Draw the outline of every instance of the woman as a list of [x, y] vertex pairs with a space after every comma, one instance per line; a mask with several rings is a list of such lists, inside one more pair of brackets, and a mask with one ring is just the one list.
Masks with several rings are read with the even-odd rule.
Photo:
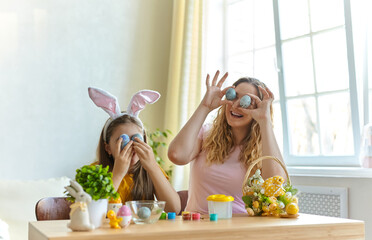
[[[219, 71], [217, 71], [210, 85], [208, 74], [206, 80], [207, 90], [203, 99], [193, 115], [170, 144], [168, 152], [169, 160], [178, 165], [184, 165], [191, 162], [191, 171], [188, 202], [185, 211], [194, 211], [202, 213], [208, 213], [207, 196], [215, 194], [223, 194], [235, 197], [233, 208], [233, 213], [239, 213], [246, 212], [244, 203], [241, 198], [243, 181], [248, 167], [251, 162], [261, 156], [274, 156], [283, 161], [273, 130], [272, 121], [272, 102], [274, 97], [271, 91], [262, 83], [258, 80], [253, 78], [242, 78], [233, 84], [236, 94], [235, 100], [222, 99], [229, 87], [220, 90], [228, 75], [227, 72], [217, 83]], [[286, 176], [280, 166], [275, 161], [265, 161], [258, 166], [262, 171], [263, 179], [276, 175]], [[203, 125], [208, 114], [219, 106], [220, 108], [212, 126]], [[253, 100], [247, 109], [240, 106], [240, 99], [246, 94]]]

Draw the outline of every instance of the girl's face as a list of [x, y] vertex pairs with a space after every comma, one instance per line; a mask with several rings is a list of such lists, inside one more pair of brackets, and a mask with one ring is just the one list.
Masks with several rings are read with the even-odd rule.
[[[245, 95], [248, 93], [251, 94], [258, 96], [258, 93], [255, 86], [249, 83], [244, 82], [239, 84], [239, 85], [235, 87], [236, 95], [236, 97], [233, 101], [232, 99], [233, 105], [226, 104], [226, 111], [225, 113], [228, 124], [233, 128], [240, 127], [245, 127], [249, 125], [252, 120], [252, 116], [249, 114], [243, 112], [244, 108], [240, 107], [240, 99]], [[255, 109], [256, 105], [252, 97], [252, 102], [248, 109]]]
[[[142, 130], [140, 127], [133, 123], [124, 123], [126, 124], [121, 124], [114, 129], [110, 138], [109, 142], [110, 143], [106, 145], [106, 151], [110, 154], [114, 156], [116, 156], [120, 153], [114, 152], [116, 151], [120, 151], [120, 147], [118, 147], [118, 140], [122, 134], [126, 134], [131, 138], [134, 134], [138, 134], [143, 135]], [[130, 166], [134, 165], [139, 159], [136, 153], [134, 152], [132, 156], [131, 162]]]

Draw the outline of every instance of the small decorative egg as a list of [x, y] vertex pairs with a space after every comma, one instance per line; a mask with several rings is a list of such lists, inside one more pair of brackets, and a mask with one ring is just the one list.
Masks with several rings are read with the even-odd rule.
[[250, 106], [251, 102], [251, 97], [248, 95], [244, 95], [240, 100], [240, 106], [243, 108], [248, 108]]
[[143, 140], [143, 138], [141, 134], [135, 133], [137, 134], [134, 134], [131, 138], [131, 140], [136, 141], [135, 138], [137, 138], [141, 140], [142, 142]]
[[151, 210], [147, 207], [142, 207], [139, 209], [137, 214], [140, 219], [145, 219], [149, 218], [151, 214]]
[[286, 212], [291, 215], [297, 214], [299, 211], [299, 209], [297, 203], [291, 203], [287, 205], [286, 208]]
[[128, 135], [127, 134], [123, 134], [119, 137], [122, 138], [121, 149], [122, 149], [129, 143], [130, 139]]
[[234, 100], [236, 97], [236, 92], [234, 88], [229, 88], [226, 92], [226, 99], [229, 100]]

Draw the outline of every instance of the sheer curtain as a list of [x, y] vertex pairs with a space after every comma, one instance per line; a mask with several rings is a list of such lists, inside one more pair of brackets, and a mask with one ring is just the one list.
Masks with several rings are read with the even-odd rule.
[[[174, 1], [171, 45], [167, 92], [165, 111], [165, 124], [164, 128], [172, 131], [172, 138], [176, 135], [192, 114], [196, 108], [200, 101], [201, 92], [200, 88], [201, 84], [202, 32], [203, 0], [178, 0]], [[189, 165], [184, 166], [173, 166], [172, 183], [176, 190], [188, 189], [189, 169]]]

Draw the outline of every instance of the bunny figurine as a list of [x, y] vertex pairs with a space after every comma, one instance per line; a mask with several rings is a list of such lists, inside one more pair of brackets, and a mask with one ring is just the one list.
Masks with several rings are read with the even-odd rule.
[[75, 202], [70, 206], [71, 209], [69, 214], [71, 222], [66, 226], [74, 231], [90, 231], [94, 229], [94, 225], [90, 221], [89, 214], [87, 204], [91, 202], [92, 200], [91, 196], [84, 191], [80, 184], [75, 181], [70, 180], [70, 186], [66, 186], [65, 188], [71, 196], [75, 198]]

